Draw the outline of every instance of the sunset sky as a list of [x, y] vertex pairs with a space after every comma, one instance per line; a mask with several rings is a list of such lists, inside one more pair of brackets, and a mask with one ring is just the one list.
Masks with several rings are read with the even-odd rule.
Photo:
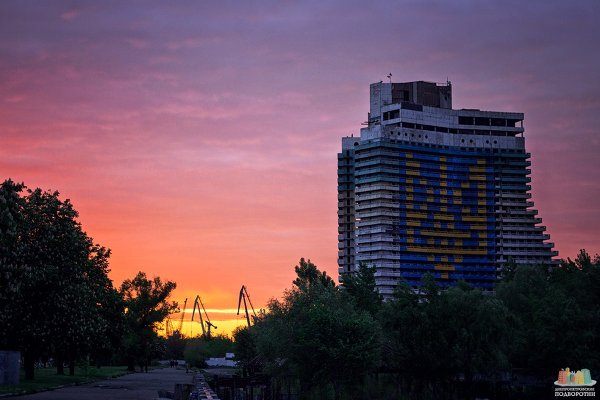
[[600, 253], [600, 23], [600, 1], [390, 1], [337, 1], [224, 1], [0, 1], [0, 178], [24, 182], [30, 187], [56, 190], [74, 203], [84, 228], [97, 242], [112, 249], [111, 276], [117, 286], [140, 270], [177, 282], [175, 301], [200, 294], [212, 320], [244, 320], [233, 313], [241, 284], [246, 284], [256, 308], [264, 307], [269, 298], [280, 296], [294, 278], [293, 267], [305, 256], [337, 279], [336, 157], [343, 135], [356, 134], [367, 117], [370, 83], [382, 80], [391, 72], [395, 81], [452, 81], [454, 108], [525, 112], [526, 149], [532, 153], [533, 199], [561, 257], [573, 257], [581, 248]]

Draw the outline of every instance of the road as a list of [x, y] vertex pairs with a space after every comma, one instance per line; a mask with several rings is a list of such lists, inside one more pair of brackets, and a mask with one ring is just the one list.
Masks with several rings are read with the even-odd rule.
[[135, 373], [111, 379], [78, 386], [67, 387], [45, 392], [22, 396], [14, 398], [20, 400], [138, 400], [150, 400], [158, 398], [158, 390], [162, 389], [173, 392], [175, 384], [188, 384], [192, 383], [193, 373], [186, 374], [185, 369], [165, 368], [152, 370], [147, 373]]

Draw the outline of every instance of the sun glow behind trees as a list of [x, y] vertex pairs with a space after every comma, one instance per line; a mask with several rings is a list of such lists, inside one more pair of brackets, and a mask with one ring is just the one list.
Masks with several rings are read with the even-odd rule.
[[74, 375], [75, 363], [84, 358], [98, 364], [126, 361], [131, 371], [136, 363], [147, 367], [157, 348], [156, 325], [178, 306], [168, 300], [176, 285], [169, 281], [162, 282], [157, 276], [149, 280], [142, 271], [132, 279], [126, 279], [117, 291], [108, 277], [110, 250], [98, 245], [83, 230], [76, 211], [69, 200], [62, 200], [57, 192], [28, 189], [25, 185], [6, 180], [0, 186], [0, 348], [16, 350], [22, 353], [26, 379], [34, 379], [35, 361], [53, 359], [56, 365], [58, 374], [63, 374], [64, 361], [68, 363], [70, 375]]
[[[243, 309], [237, 315], [237, 308], [206, 308], [206, 311], [212, 322], [218, 327], [212, 331], [216, 334], [224, 334], [230, 337], [236, 328], [247, 325]], [[202, 334], [199, 320], [196, 316], [193, 321], [191, 320], [193, 308], [188, 307], [184, 311], [181, 307], [178, 312], [173, 313], [169, 316], [174, 331], [179, 329], [179, 322], [183, 312], [182, 334], [186, 337], [196, 337]], [[166, 327], [167, 321], [159, 327], [159, 334], [166, 337]], [[176, 300], [180, 307], [184, 304], [184, 300]]]

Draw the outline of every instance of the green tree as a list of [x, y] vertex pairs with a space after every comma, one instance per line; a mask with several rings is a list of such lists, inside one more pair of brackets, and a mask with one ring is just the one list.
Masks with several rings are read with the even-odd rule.
[[[400, 282], [394, 293], [394, 298], [384, 303], [379, 314], [383, 333], [382, 358], [384, 368], [395, 373], [397, 378], [397, 386], [408, 393], [410, 397], [415, 397], [415, 393], [421, 394], [427, 392], [429, 387], [446, 388], [453, 375], [453, 361], [449, 354], [450, 343], [443, 333], [445, 316], [440, 320], [439, 315], [442, 309], [438, 297], [441, 293], [431, 284], [425, 281], [423, 286], [427, 286], [428, 290], [416, 291], [405, 282]], [[401, 397], [398, 392], [395, 397]]]
[[234, 344], [231, 338], [224, 335], [213, 335], [209, 337], [202, 336], [186, 340], [184, 355], [185, 361], [191, 365], [201, 368], [206, 366], [206, 359], [213, 357], [224, 357], [227, 352], [232, 352], [234, 349]]
[[178, 311], [176, 302], [170, 302], [168, 298], [177, 285], [169, 280], [163, 283], [159, 277], [148, 279], [144, 272], [140, 272], [132, 279], [125, 280], [119, 289], [125, 303], [125, 332], [122, 343], [122, 353], [126, 359], [129, 370], [134, 370], [136, 362], [143, 369], [147, 369], [158, 343], [157, 329], [164, 319], [170, 314]]
[[31, 273], [30, 268], [23, 264], [22, 257], [24, 250], [21, 238], [25, 227], [24, 213], [25, 201], [21, 194], [24, 189], [24, 185], [15, 183], [11, 180], [6, 180], [0, 186], [0, 347], [8, 349], [22, 350], [24, 345], [21, 335], [24, 325], [23, 321], [27, 316], [22, 313], [28, 300], [25, 287], [28, 283], [28, 277]]
[[432, 398], [449, 396], [459, 375], [464, 376], [469, 397], [468, 387], [475, 374], [488, 376], [493, 379], [495, 374], [508, 369], [508, 350], [511, 342], [510, 325], [510, 317], [507, 309], [497, 298], [473, 289], [463, 282], [454, 288], [441, 292], [431, 277], [425, 276], [420, 291], [414, 290], [404, 283], [397, 288], [394, 299], [383, 304], [380, 319], [384, 334], [383, 356], [384, 366], [397, 373], [405, 381], [402, 385], [410, 397], [427, 396]]
[[245, 326], [244, 326], [235, 329], [233, 333], [234, 343], [234, 350], [237, 362], [242, 369], [242, 376], [251, 376], [262, 370], [262, 364], [257, 352], [256, 341], [254, 335], [255, 331]]
[[293, 282], [297, 290], [304, 293], [308, 293], [312, 288], [316, 288], [318, 292], [322, 288], [327, 289], [335, 289], [336, 285], [333, 279], [327, 275], [325, 271], [319, 271], [317, 267], [309, 260], [301, 258], [299, 264], [295, 266], [295, 270], [297, 277]]
[[107, 256], [108, 252], [95, 245], [82, 229], [77, 219], [78, 215], [69, 200], [61, 200], [58, 192], [43, 191], [39, 189], [30, 190], [9, 180], [2, 183], [0, 207], [1, 242], [2, 252], [0, 264], [1, 276], [8, 282], [0, 287], [0, 297], [8, 301], [2, 303], [0, 338], [3, 346], [20, 350], [23, 354], [26, 379], [34, 378], [34, 361], [43, 356], [53, 356], [60, 360], [69, 360], [72, 374], [75, 359], [89, 352], [95, 336], [104, 331], [107, 324], [100, 311], [102, 303], [101, 292], [111, 289], [112, 285], [106, 274], [103, 262], [97, 263], [99, 252]]
[[164, 339], [165, 343], [166, 353], [166, 358], [173, 360], [179, 360], [184, 358], [184, 351], [187, 341], [187, 340], [180, 332], [176, 330], [172, 335]]
[[439, 319], [442, 334], [449, 345], [447, 350], [452, 360], [455, 372], [464, 374], [466, 383], [470, 385], [475, 374], [486, 376], [493, 378], [499, 373], [508, 369], [508, 352], [512, 336], [510, 328], [511, 320], [508, 310], [499, 299], [463, 284], [449, 290], [440, 297], [440, 304], [434, 312], [434, 317]]
[[114, 355], [118, 349], [125, 329], [124, 309], [125, 305], [122, 295], [113, 285], [112, 281], [108, 278], [110, 250], [94, 243], [89, 249], [90, 253], [86, 275], [92, 296], [95, 301], [95, 307], [101, 322], [89, 338], [89, 353], [94, 363], [99, 367], [103, 364], [111, 363]]
[[561, 261], [560, 265], [554, 267], [519, 265], [515, 270], [513, 278], [498, 285], [497, 290], [498, 298], [502, 300], [514, 317], [514, 325], [516, 336], [513, 342], [511, 359], [514, 366], [525, 368], [531, 373], [544, 377], [555, 375], [556, 371], [569, 365], [584, 365], [589, 369], [600, 368], [600, 296], [597, 291], [600, 280], [600, 260], [599, 256], [591, 257], [583, 249], [574, 260], [569, 259]]
[[349, 273], [342, 275], [342, 285], [346, 292], [354, 303], [356, 308], [369, 312], [372, 316], [376, 316], [382, 303], [382, 297], [376, 289], [375, 272], [375, 268], [369, 266], [364, 263], [360, 263], [358, 271], [354, 273]]
[[261, 316], [250, 330], [254, 335], [258, 355], [264, 362], [266, 371], [277, 377], [293, 374], [299, 378], [302, 396], [307, 397], [315, 390], [330, 385], [334, 388], [336, 397], [341, 399], [344, 394], [351, 395], [346, 390], [352, 385], [360, 383], [365, 375], [377, 365], [380, 332], [376, 323], [368, 312], [356, 309], [330, 278], [309, 261], [301, 259], [299, 265], [295, 268], [297, 275], [292, 289], [285, 292], [283, 300], [272, 300], [269, 304], [267, 313]]

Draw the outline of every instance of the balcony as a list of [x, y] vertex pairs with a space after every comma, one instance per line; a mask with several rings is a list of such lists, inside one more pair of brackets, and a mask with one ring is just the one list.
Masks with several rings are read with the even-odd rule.
[[[500, 248], [496, 253], [497, 255], [510, 257], [521, 256], [529, 256], [544, 257], [551, 256], [554, 251], [548, 251], [547, 249], [533, 250], [509, 250]], [[558, 252], [557, 253], [558, 256]]]

